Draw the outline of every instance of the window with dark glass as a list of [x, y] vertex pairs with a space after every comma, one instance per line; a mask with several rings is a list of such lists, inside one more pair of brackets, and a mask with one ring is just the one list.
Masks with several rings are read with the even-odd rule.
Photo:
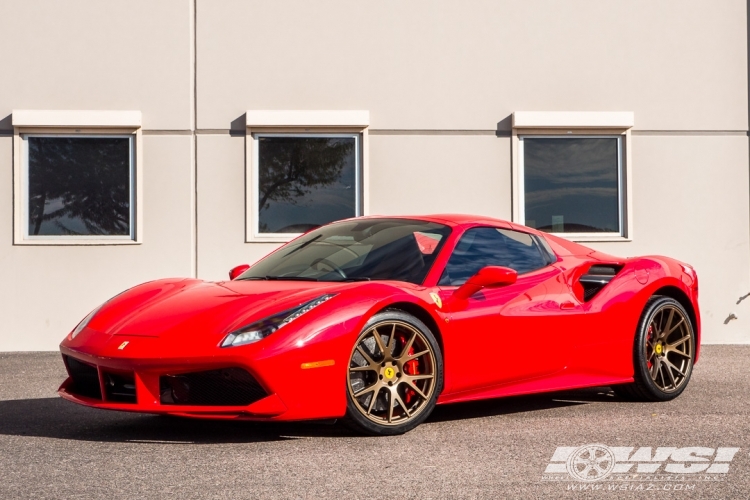
[[27, 237], [130, 237], [133, 233], [133, 149], [131, 136], [74, 137], [29, 135], [23, 138], [27, 143]]
[[461, 285], [482, 268], [488, 266], [502, 266], [516, 270], [519, 275], [547, 266], [549, 258], [539, 247], [536, 239], [526, 233], [504, 229], [483, 227], [470, 229], [466, 231], [459, 241], [450, 258], [439, 281], [439, 285]]
[[620, 137], [522, 137], [520, 141], [522, 153], [523, 199], [523, 217], [525, 225], [550, 233], [622, 233], [621, 152]]
[[257, 222], [256, 231], [261, 234], [276, 233], [300, 233], [330, 222], [360, 215], [359, 204], [359, 135], [304, 135], [290, 136], [286, 135], [258, 134], [257, 138]]

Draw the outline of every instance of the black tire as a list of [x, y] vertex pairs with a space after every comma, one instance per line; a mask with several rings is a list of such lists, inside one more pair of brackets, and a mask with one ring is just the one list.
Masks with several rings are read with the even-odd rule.
[[[373, 316], [366, 324], [354, 344], [347, 372], [346, 392], [347, 396], [347, 414], [342, 423], [360, 433], [379, 436], [398, 435], [410, 431], [423, 422], [432, 412], [443, 386], [443, 361], [440, 347], [431, 330], [422, 322], [414, 316], [399, 310], [387, 310]], [[379, 422], [374, 421], [374, 416], [368, 417], [362, 412], [363, 404], [356, 401], [353, 395], [354, 390], [351, 379], [352, 368], [366, 368], [366, 364], [360, 367], [356, 362], [355, 354], [360, 343], [365, 337], [375, 331], [382, 337], [379, 330], [372, 329], [389, 325], [407, 325], [422, 335], [416, 335], [423, 348], [428, 347], [431, 352], [421, 363], [428, 362], [433, 375], [428, 398], [420, 400], [418, 410], [413, 417], [403, 417], [403, 421], [397, 423]], [[389, 404], [391, 389], [385, 387], [374, 390], [374, 404], [378, 402], [378, 396], [386, 399], [384, 404]], [[406, 382], [395, 379], [394, 392]], [[395, 351], [398, 341], [394, 341], [394, 346], [386, 345], [386, 350]], [[379, 362], [386, 359], [383, 351], [383, 357], [374, 361]], [[402, 408], [398, 399], [396, 409]], [[378, 377], [377, 372], [367, 372], [375, 376]], [[386, 394], [382, 395], [382, 390], [386, 390]], [[409, 401], [403, 397], [400, 401]], [[392, 332], [397, 332], [395, 326]], [[403, 367], [399, 370], [406, 372]], [[413, 404], [411, 410], [415, 412]], [[383, 380], [382, 374], [379, 380]], [[366, 398], [366, 395], [358, 398]], [[398, 373], [399, 378], [403, 375]]]
[[[612, 386], [613, 391], [624, 399], [635, 401], [660, 402], [672, 400], [681, 394], [687, 386], [692, 373], [695, 351], [695, 330], [689, 315], [683, 306], [677, 301], [669, 297], [655, 295], [649, 299], [645, 306], [637, 327], [633, 349], [634, 383]], [[653, 348], [649, 342], [653, 341], [654, 327], [659, 323], [669, 320], [673, 321], [669, 325], [665, 325], [663, 329], [678, 328], [682, 339], [689, 338], [681, 345], [689, 351], [690, 357], [675, 350], [667, 351], [669, 334], [661, 345], [666, 347]], [[677, 312], [682, 317], [674, 327]], [[675, 358], [680, 365], [676, 367], [674, 362]], [[668, 358], [669, 353], [673, 353], [673, 358]], [[671, 312], [675, 315], [663, 317]], [[651, 375], [656, 371], [656, 379]], [[667, 359], [668, 363], [660, 360]], [[684, 345], [689, 343], [689, 348]]]

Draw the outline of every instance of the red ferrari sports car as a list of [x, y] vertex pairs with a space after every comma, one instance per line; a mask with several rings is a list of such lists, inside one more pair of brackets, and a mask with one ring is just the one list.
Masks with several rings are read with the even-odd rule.
[[68, 376], [58, 391], [67, 400], [96, 408], [210, 418], [234, 418], [269, 421], [340, 418], [364, 432], [379, 435], [404, 433], [424, 421], [437, 404], [604, 385], [631, 399], [661, 401], [673, 399], [685, 389], [698, 356], [700, 337], [697, 275], [691, 266], [667, 257], [653, 256], [626, 259], [607, 255], [570, 241], [505, 221], [474, 216], [438, 215], [403, 217], [365, 217], [335, 222], [304, 234], [252, 265], [233, 268], [229, 281], [211, 282], [194, 279], [165, 279], [136, 286], [107, 301], [84, 318], [60, 345]]

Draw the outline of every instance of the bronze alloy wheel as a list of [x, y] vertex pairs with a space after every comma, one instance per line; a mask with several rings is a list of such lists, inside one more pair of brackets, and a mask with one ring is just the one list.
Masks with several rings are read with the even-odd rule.
[[646, 303], [636, 330], [633, 348], [633, 382], [626, 384], [613, 386], [614, 393], [625, 399], [639, 401], [669, 401], [680, 395], [686, 387], [691, 376], [697, 346], [695, 327], [692, 318], [683, 304], [671, 297], [654, 295]]
[[389, 319], [373, 323], [362, 332], [356, 342], [350, 358], [347, 384], [350, 397], [357, 411], [368, 420], [380, 426], [400, 426], [416, 419], [430, 406], [437, 384], [437, 367], [435, 349], [422, 331], [405, 321]]
[[654, 384], [663, 392], [670, 393], [677, 391], [688, 381], [692, 367], [695, 349], [694, 340], [689, 318], [685, 316], [684, 309], [668, 303], [663, 305], [653, 313], [648, 328], [644, 348], [648, 371]]

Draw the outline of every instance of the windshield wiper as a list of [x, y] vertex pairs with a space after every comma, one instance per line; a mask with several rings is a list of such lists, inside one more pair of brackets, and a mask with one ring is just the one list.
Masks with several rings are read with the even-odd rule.
[[242, 280], [263, 280], [298, 281], [319, 281], [318, 279], [310, 277], [304, 277], [282, 276], [272, 276], [266, 275], [268, 276], [253, 276], [240, 279]]
[[283, 276], [268, 276], [268, 275], [263, 278], [269, 280], [276, 280], [299, 281], [319, 281], [317, 278], [307, 277]]
[[371, 278], [367, 277], [351, 277], [343, 279], [338, 281], [345, 282], [350, 282], [367, 281], [371, 281]]
[[302, 249], [311, 244], [319, 239], [324, 235], [320, 234], [306, 242], [291, 250], [291, 251], [284, 255], [284, 257], [287, 257], [297, 251]]

